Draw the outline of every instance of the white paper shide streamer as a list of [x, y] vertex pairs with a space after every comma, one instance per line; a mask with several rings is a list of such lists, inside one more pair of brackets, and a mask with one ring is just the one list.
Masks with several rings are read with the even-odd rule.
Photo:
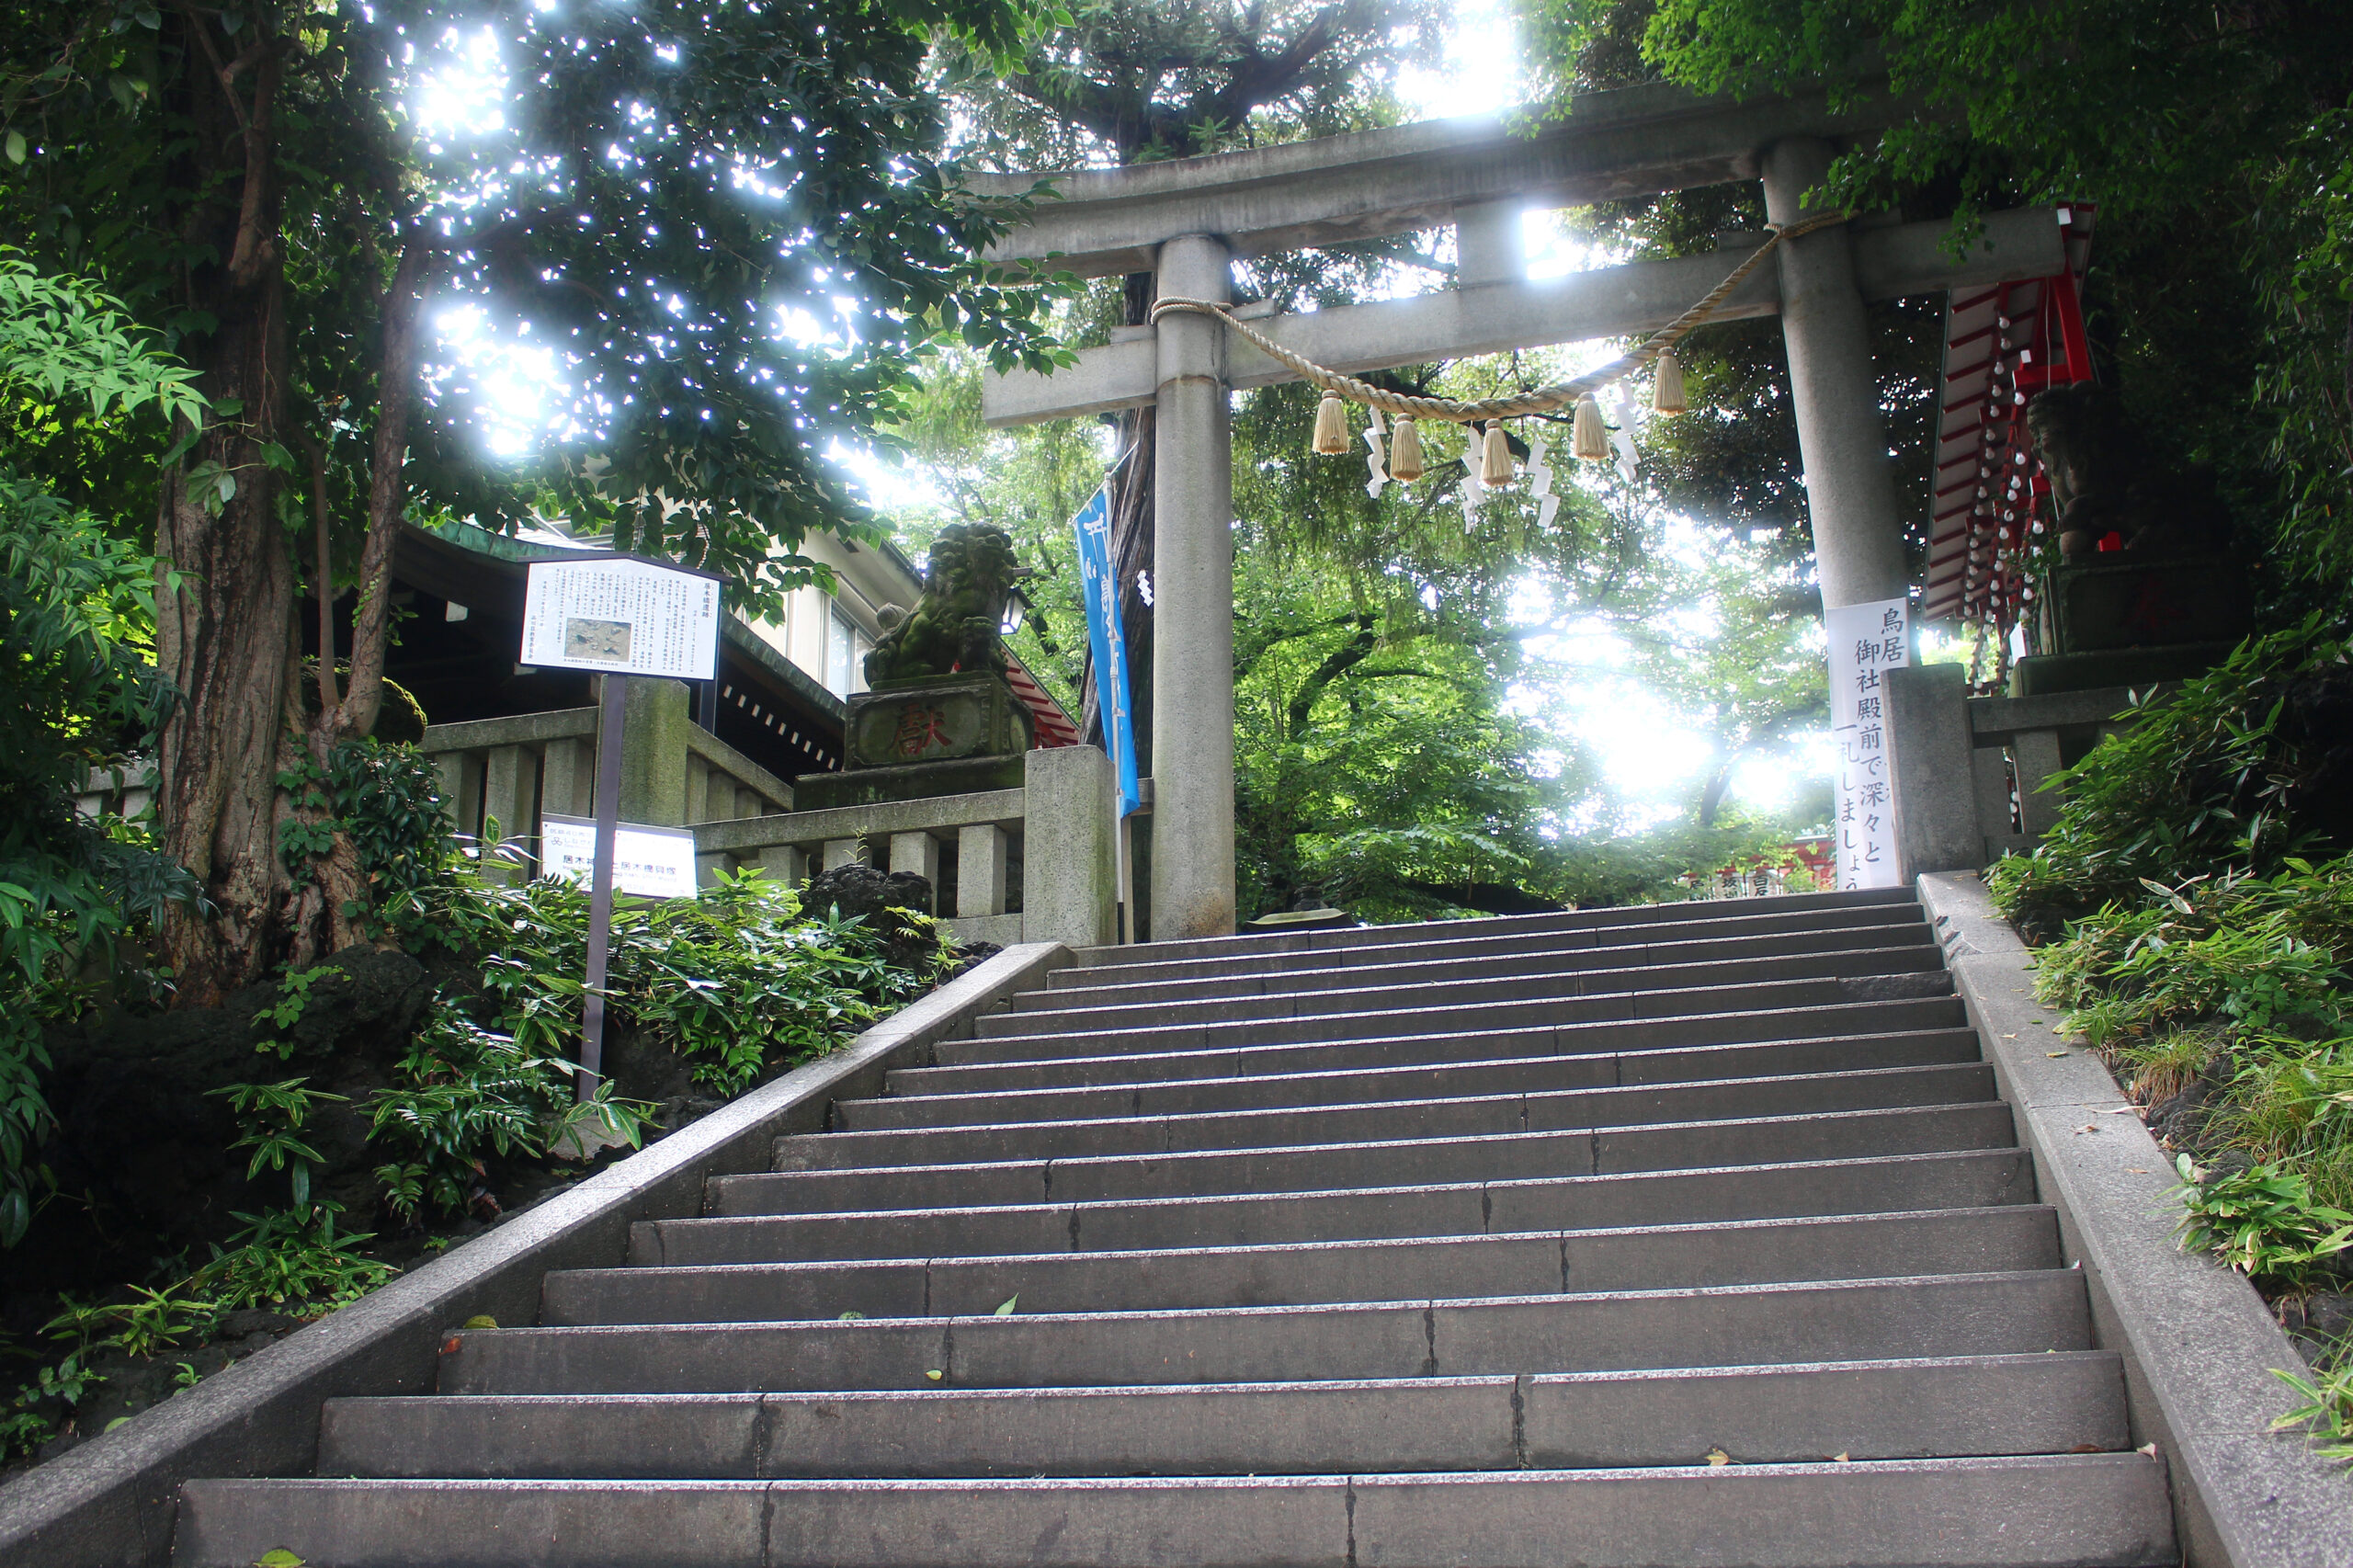
[[1530, 494], [1540, 502], [1538, 527], [1550, 528], [1560, 505], [1559, 497], [1553, 494], [1554, 473], [1549, 463], [1548, 445], [1540, 433], [1531, 433], [1529, 438], [1529, 455], [1526, 470], [1530, 484]]

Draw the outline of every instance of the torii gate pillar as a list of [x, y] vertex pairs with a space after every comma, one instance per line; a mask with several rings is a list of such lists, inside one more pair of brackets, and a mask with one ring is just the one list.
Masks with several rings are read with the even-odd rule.
[[[1171, 313], [1158, 324], [1153, 587], [1153, 808], [1150, 903], [1152, 937], [1168, 941], [1230, 934], [1235, 927], [1234, 735], [1231, 421], [1224, 324], [1200, 314]], [[1202, 234], [1169, 238], [1158, 248], [1157, 294], [1223, 302], [1231, 299], [1230, 250], [1222, 241]]]
[[[1906, 591], [1907, 577], [1888, 449], [1848, 229], [1837, 225], [1793, 241], [1779, 252], [1781, 313], [1822, 600], [1825, 608], [1898, 597]], [[1832, 154], [1826, 142], [1798, 136], [1775, 142], [1763, 160], [1763, 181], [1768, 221], [1789, 224], [1809, 214], [1801, 198], [1822, 181]]]

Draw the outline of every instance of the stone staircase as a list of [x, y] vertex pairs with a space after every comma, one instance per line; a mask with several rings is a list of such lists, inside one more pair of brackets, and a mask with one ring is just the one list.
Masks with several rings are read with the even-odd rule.
[[1376, 1565], [2157, 1564], [2177, 1562], [2163, 1467], [2129, 1445], [2120, 1358], [2091, 1347], [2088, 1303], [1915, 903], [1891, 892], [1097, 949], [890, 1083], [887, 1097], [837, 1105], [832, 1131], [779, 1140], [773, 1173], [713, 1180], [705, 1217], [638, 1225], [628, 1267], [549, 1275], [539, 1325], [451, 1333], [434, 1396], [331, 1401], [314, 1478], [187, 1483], [175, 1551], [182, 1568], [244, 1568], [280, 1547], [319, 1568], [382, 1564]]

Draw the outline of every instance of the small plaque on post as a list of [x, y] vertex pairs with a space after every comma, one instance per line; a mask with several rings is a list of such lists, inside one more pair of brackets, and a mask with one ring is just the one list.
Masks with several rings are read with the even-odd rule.
[[529, 568], [520, 662], [534, 666], [688, 680], [710, 680], [715, 674], [721, 611], [721, 579], [711, 574], [626, 555], [609, 554], [531, 562]]
[[[656, 898], [692, 898], [698, 892], [694, 838], [692, 831], [631, 824], [617, 824], [612, 887], [624, 895]], [[591, 881], [596, 865], [596, 820], [547, 813], [541, 820], [541, 875], [584, 882]]]

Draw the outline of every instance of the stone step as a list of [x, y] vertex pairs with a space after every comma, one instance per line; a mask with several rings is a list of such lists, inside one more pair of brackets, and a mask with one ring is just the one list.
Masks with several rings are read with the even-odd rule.
[[1759, 956], [1494, 976], [1478, 974], [1394, 983], [1386, 975], [1355, 975], [1349, 987], [1273, 990], [1263, 994], [1195, 998], [1156, 995], [1101, 1005], [1053, 1004], [991, 1014], [976, 1021], [977, 1038], [1182, 1027], [1194, 1024], [1321, 1017], [1336, 1014], [1394, 1011], [1401, 998], [1410, 998], [1416, 1010], [1487, 1009], [1499, 1005], [1572, 998], [1609, 998], [1652, 991], [1677, 994], [1798, 981], [1944, 973], [1940, 952], [1932, 943], [1770, 956]]
[[2150, 1566], [2177, 1562], [2163, 1468], [2147, 1455], [2127, 1453], [1773, 1465], [1371, 1476], [892, 1481], [589, 1481], [214, 1480], [185, 1485], [174, 1562], [181, 1568], [244, 1568], [290, 1541], [306, 1560], [342, 1568], [551, 1564], [578, 1568], [824, 1565], [828, 1568], [1556, 1568], [1571, 1561], [1586, 1568], [1821, 1568]]
[[1826, 931], [1927, 930], [1919, 905], [1905, 903], [1770, 915], [1755, 915], [1694, 919], [1669, 926], [1604, 927], [1573, 931], [1508, 928], [1499, 933], [1464, 934], [1466, 926], [1486, 927], [1489, 922], [1459, 922], [1415, 928], [1432, 934], [1344, 948], [1312, 949], [1267, 941], [1220, 958], [1092, 961], [1103, 949], [1083, 951], [1080, 963], [1051, 973], [1046, 990], [1165, 982], [1180, 983], [1196, 978], [1356, 968], [1381, 969], [1398, 963], [1538, 952], [1585, 953], [1657, 942], [1784, 936], [1804, 937]]
[[561, 1326], [452, 1331], [441, 1347], [438, 1393], [745, 1392], [1215, 1383], [1647, 1369], [2090, 1349], [2087, 1300], [2079, 1270], [2033, 1271], [1368, 1304], [1211, 1308], [1188, 1311], [633, 1326]]
[[838, 1319], [847, 1312], [875, 1318], [983, 1316], [1005, 1304], [1049, 1314], [1475, 1298], [2057, 1268], [2062, 1262], [2053, 1211], [2038, 1204], [1983, 1208], [1446, 1237], [1313, 1241], [1220, 1247], [851, 1261], [801, 1261], [555, 1270], [544, 1278], [540, 1322], [544, 1325], [635, 1324]]
[[[1155, 1116], [963, 1124], [793, 1135], [778, 1140], [778, 1165], [801, 1169], [959, 1163], [1438, 1138], [1627, 1126], [1649, 1123], [1965, 1103], [1994, 1098], [1992, 1067], [1973, 1062], [1708, 1082], [1470, 1096]], [[985, 1111], [957, 1112], [958, 1096], [940, 1100], [943, 1118]]]
[[1090, 1055], [1085, 1039], [1063, 1042], [1056, 1054], [1015, 1059], [990, 1041], [941, 1041], [934, 1050], [942, 1065], [897, 1070], [914, 1076], [890, 1081], [922, 1085], [926, 1093], [1222, 1076], [1356, 1067], [1377, 1068], [1513, 1056], [1574, 1055], [1966, 1028], [1965, 1016], [1956, 997], [1943, 995], [1745, 1012], [1706, 1013], [1629, 1021], [1610, 1020], [1506, 1028], [1491, 1028], [1271, 1045], [1168, 1051], [1118, 1051]]
[[1935, 947], [1933, 932], [1919, 921], [1846, 925], [1791, 932], [1694, 937], [1564, 949], [1513, 937], [1515, 951], [1429, 952], [1432, 948], [1474, 946], [1435, 943], [1352, 950], [1360, 960], [1379, 954], [1376, 961], [1278, 969], [1260, 964], [1236, 973], [1234, 966], [1210, 964], [1196, 975], [1133, 978], [1119, 969], [1087, 972], [1097, 977], [1086, 983], [1068, 982], [1012, 996], [1009, 1010], [1017, 1014], [1162, 999], [1181, 1000], [1296, 993], [1361, 986], [1373, 979], [1392, 986], [1474, 978], [1567, 973], [1674, 964], [1793, 957], [1812, 953]]
[[653, 1479], [891, 1478], [1273, 1474], [1584, 1468], [1689, 1464], [1715, 1449], [1741, 1464], [1819, 1460], [1844, 1452], [1850, 1460], [2120, 1450], [2129, 1447], [2120, 1357], [2099, 1351], [1638, 1372], [1096, 1389], [712, 1395], [488, 1395], [331, 1400], [324, 1409], [320, 1472], [363, 1477]]
[[1949, 1025], [1962, 1019], [1948, 974], [1941, 970], [1885, 975], [1827, 977], [1665, 990], [1634, 990], [1591, 995], [1502, 1001], [1476, 1006], [1416, 1006], [1310, 1014], [1292, 1017], [1206, 1021], [1147, 1027], [995, 1034], [937, 1042], [933, 1060], [942, 1065], [1144, 1051], [1194, 1051], [1309, 1042], [1335, 1042], [1602, 1022], [1633, 1022], [1718, 1014], [1752, 1014], [1878, 1002], [1938, 999], [1948, 1005], [1937, 1021]]
[[[706, 1186], [706, 1207], [711, 1214], [838, 1212], [880, 1205], [895, 1209], [1275, 1193], [1447, 1182], [1600, 1176], [2014, 1147], [2016, 1127], [2006, 1104], [1988, 1103], [1658, 1124], [1639, 1127], [1218, 1151], [748, 1174], [713, 1177]], [[779, 1151], [779, 1159], [801, 1157], [797, 1149]]]
[[921, 1080], [891, 1074], [887, 1098], [836, 1102], [834, 1118], [836, 1130], [853, 1131], [931, 1126], [1184, 1114], [1365, 1102], [1848, 1073], [1866, 1069], [1940, 1065], [1980, 1061], [1982, 1049], [1972, 1030], [1950, 1030], [1593, 1055], [1515, 1057], [1381, 1069], [1344, 1069], [1135, 1082], [1122, 1081], [1114, 1058], [1103, 1084], [925, 1095]]
[[1586, 1176], [1347, 1189], [1003, 1206], [772, 1214], [744, 1210], [732, 1215], [642, 1221], [632, 1226], [629, 1260], [632, 1266], [724, 1264], [779, 1260], [813, 1261], [1247, 1245], [1274, 1243], [1479, 1234], [1968, 1207], [2033, 1201], [2031, 1162], [2023, 1150], [2012, 1148], [1606, 1176]]
[[1519, 935], [1569, 934], [1654, 926], [1665, 927], [1733, 919], [1800, 924], [1842, 912], [1894, 908], [1914, 921], [1924, 918], [1914, 890], [1902, 888], [1790, 896], [1739, 905], [1726, 901], [1622, 906], [1597, 910], [1360, 926], [1309, 933], [1249, 934], [1080, 949], [1076, 955], [1079, 968], [1097, 968], [1206, 960], [1222, 964], [1277, 954]]

